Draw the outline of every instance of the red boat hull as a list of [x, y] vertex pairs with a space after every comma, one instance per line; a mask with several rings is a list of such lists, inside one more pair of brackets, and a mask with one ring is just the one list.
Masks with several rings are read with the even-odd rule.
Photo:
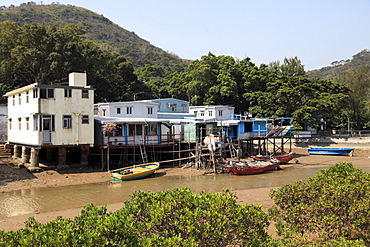
[[296, 153], [292, 152], [293, 153], [288, 153], [275, 156], [252, 156], [250, 157], [257, 161], [266, 161], [272, 158], [274, 158], [278, 160], [282, 163], [287, 163], [294, 158]]
[[262, 173], [264, 171], [269, 167], [265, 166], [267, 167], [252, 167], [236, 165], [234, 166], [227, 165], [226, 168], [228, 172], [229, 173], [237, 175], [245, 175]]
[[245, 175], [263, 173], [261, 172], [274, 170], [279, 166], [280, 162], [280, 161], [276, 160], [274, 161], [266, 161], [262, 162], [254, 161], [239, 162], [235, 161], [229, 161], [229, 164], [225, 166], [225, 167], [228, 172], [229, 173], [237, 175]]

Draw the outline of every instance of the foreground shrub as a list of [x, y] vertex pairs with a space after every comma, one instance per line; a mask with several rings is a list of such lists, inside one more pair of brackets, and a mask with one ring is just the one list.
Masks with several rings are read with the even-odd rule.
[[272, 192], [270, 196], [274, 199], [275, 205], [269, 209], [269, 213], [277, 224], [276, 225], [279, 235], [284, 237], [293, 239], [298, 236], [305, 236], [311, 239], [323, 241], [336, 240], [342, 237], [347, 240], [363, 240], [368, 246], [370, 242], [370, 175], [358, 169], [354, 168], [351, 163], [342, 162], [325, 170], [321, 170], [315, 177], [311, 177], [305, 182], [300, 181], [293, 184], [284, 186]]
[[249, 246], [264, 246], [270, 238], [265, 230], [269, 226], [268, 215], [262, 211], [260, 206], [250, 205], [237, 205], [236, 202], [237, 197], [227, 190], [222, 193], [208, 193], [202, 192], [198, 194], [192, 193], [188, 187], [171, 191], [163, 191], [156, 193], [139, 191], [133, 194], [130, 201], [125, 202], [125, 206], [120, 210], [115, 213], [118, 217], [128, 217], [133, 220], [132, 225], [134, 225], [136, 233], [142, 243], [148, 245], [156, 245], [162, 241], [167, 239], [171, 239], [173, 244], [180, 246], [224, 246], [242, 244]]
[[123, 208], [112, 213], [107, 213], [106, 206], [98, 207], [89, 204], [82, 210], [81, 214], [73, 219], [64, 219], [60, 217], [46, 224], [41, 224], [33, 218], [29, 218], [24, 229], [18, 231], [0, 232], [0, 246], [228, 246], [232, 245], [247, 246], [271, 246], [272, 242], [265, 229], [269, 226], [268, 215], [262, 211], [260, 206], [250, 205], [236, 205], [237, 197], [227, 190], [222, 193], [208, 193], [202, 192], [198, 194], [193, 193], [187, 188], [170, 191], [163, 191], [158, 193], [137, 191], [132, 195], [130, 200], [124, 203]]

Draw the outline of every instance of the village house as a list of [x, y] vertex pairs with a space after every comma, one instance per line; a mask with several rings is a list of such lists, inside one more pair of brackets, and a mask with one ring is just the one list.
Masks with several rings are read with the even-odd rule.
[[[157, 115], [159, 104], [146, 101], [127, 101], [125, 102], [98, 103], [94, 105], [95, 131], [95, 144], [98, 146], [104, 146], [108, 144], [108, 140], [112, 145], [137, 145], [159, 143], [163, 140], [161, 133], [161, 124], [167, 121], [163, 119], [159, 119]], [[110, 133], [105, 130], [104, 126], [109, 123], [117, 125], [117, 131], [114, 133]]]
[[[87, 86], [87, 75], [84, 73], [78, 73], [74, 72], [69, 74], [69, 80], [68, 85], [45, 85], [41, 83], [34, 83], [11, 91], [5, 94], [8, 99], [8, 143], [14, 147], [14, 158], [21, 158], [24, 164], [30, 163], [29, 167], [34, 168], [39, 166], [39, 161], [41, 157], [51, 162], [57, 162], [59, 166], [66, 165], [69, 161], [76, 163], [87, 164], [89, 156], [89, 147], [94, 145], [93, 109], [94, 95], [94, 88]], [[57, 160], [53, 159], [57, 156]]]
[[[184, 123], [194, 122], [194, 115], [189, 112], [189, 102], [172, 98], [165, 98], [163, 99], [156, 99], [135, 101], [100, 103], [94, 104], [94, 112], [96, 124], [96, 138], [95, 142], [98, 146], [107, 144], [108, 138], [112, 144], [127, 145], [156, 144], [163, 143], [176, 139], [178, 141], [183, 141], [183, 129]], [[104, 126], [107, 122], [116, 124], [118, 128], [116, 133], [109, 135], [109, 133], [104, 133]]]

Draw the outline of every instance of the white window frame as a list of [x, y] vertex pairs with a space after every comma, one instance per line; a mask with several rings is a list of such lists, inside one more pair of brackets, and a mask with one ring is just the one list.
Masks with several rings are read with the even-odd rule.
[[147, 107], [147, 111], [150, 116], [151, 114], [152, 116], [153, 112], [154, 107]]
[[29, 117], [27, 117], [25, 118], [26, 122], [26, 130], [29, 130]]
[[72, 115], [63, 115], [63, 128], [66, 129], [71, 129], [72, 127]]
[[89, 124], [89, 115], [82, 115], [81, 118], [82, 116], [81, 123], [84, 124]]
[[88, 99], [89, 97], [89, 90], [87, 90], [83, 89], [82, 92], [81, 97], [84, 98]]
[[127, 106], [126, 109], [126, 114], [128, 115], [132, 115], [133, 113], [133, 106]]
[[67, 98], [71, 98], [72, 96], [72, 89], [70, 89], [66, 88], [65, 90], [64, 88], [64, 97]]

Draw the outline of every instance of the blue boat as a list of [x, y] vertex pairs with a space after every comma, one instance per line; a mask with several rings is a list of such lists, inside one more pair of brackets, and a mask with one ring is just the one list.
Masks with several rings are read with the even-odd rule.
[[322, 155], [351, 155], [354, 149], [355, 148], [308, 148], [308, 152], [309, 154]]

